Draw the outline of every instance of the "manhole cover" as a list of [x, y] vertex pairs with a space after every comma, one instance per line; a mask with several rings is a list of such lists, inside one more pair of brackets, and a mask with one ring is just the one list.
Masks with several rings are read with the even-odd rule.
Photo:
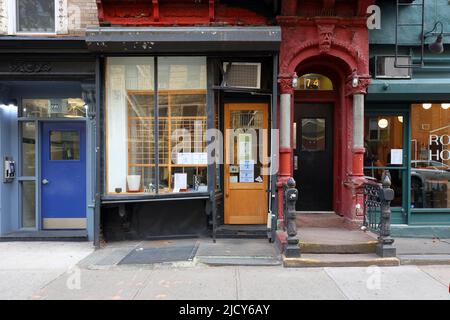
[[197, 243], [193, 245], [176, 246], [172, 246], [157, 248], [143, 248], [135, 249], [122, 259], [119, 263], [120, 265], [127, 264], [147, 264], [167, 262], [188, 261], [192, 260], [197, 252], [198, 247]]

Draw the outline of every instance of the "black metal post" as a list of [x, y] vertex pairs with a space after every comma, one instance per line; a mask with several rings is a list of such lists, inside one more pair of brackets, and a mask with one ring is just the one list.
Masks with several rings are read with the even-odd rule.
[[287, 240], [287, 245], [284, 253], [286, 257], [300, 257], [299, 240], [297, 236], [296, 215], [295, 209], [298, 198], [298, 190], [295, 188], [296, 184], [295, 180], [291, 176], [286, 183], [285, 188], [285, 211], [284, 216], [285, 220], [285, 224], [288, 237]]
[[391, 178], [390, 174], [388, 170], [384, 170], [382, 176], [381, 180], [382, 188], [380, 191], [381, 208], [380, 223], [380, 231], [378, 239], [378, 243], [376, 247], [376, 255], [383, 257], [396, 257], [396, 249], [393, 245], [394, 240], [391, 236], [391, 230], [390, 226], [391, 222], [391, 210], [390, 203], [394, 198], [394, 191], [391, 187]]

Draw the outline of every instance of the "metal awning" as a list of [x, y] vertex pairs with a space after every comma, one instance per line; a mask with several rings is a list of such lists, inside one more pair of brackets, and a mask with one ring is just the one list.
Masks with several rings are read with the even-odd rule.
[[373, 79], [368, 89], [368, 93], [366, 97], [366, 101], [431, 101], [429, 102], [435, 101], [448, 100], [450, 93], [450, 79], [442, 78], [427, 78], [406, 80], [378, 79]]
[[86, 39], [87, 45], [90, 51], [99, 52], [106, 52], [157, 53], [163, 52], [170, 53], [193, 53], [216, 52], [246, 51], [250, 52], [255, 51], [278, 51], [281, 43], [281, 28], [277, 26], [272, 27], [166, 27], [162, 28], [154, 27], [109, 27], [89, 28], [86, 32]]

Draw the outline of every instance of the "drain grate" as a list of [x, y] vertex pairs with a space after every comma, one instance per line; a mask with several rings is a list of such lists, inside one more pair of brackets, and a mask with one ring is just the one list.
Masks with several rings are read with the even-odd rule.
[[168, 262], [191, 261], [195, 256], [198, 248], [198, 244], [192, 244], [194, 245], [174, 246], [163, 247], [153, 248], [143, 248], [135, 249], [122, 259], [119, 263], [119, 265], [130, 264], [147, 264]]

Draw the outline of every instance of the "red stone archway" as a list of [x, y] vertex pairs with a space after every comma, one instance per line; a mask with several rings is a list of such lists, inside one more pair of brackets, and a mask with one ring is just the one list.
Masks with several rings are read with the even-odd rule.
[[[362, 200], [355, 190], [361, 184], [363, 173], [363, 159], [364, 149], [353, 145], [353, 98], [355, 94], [365, 94], [369, 81], [368, 54], [368, 34], [365, 15], [348, 18], [329, 17], [309, 18], [294, 16], [281, 16], [277, 18], [282, 30], [282, 41], [280, 53], [279, 81], [281, 94], [291, 94], [291, 128], [293, 120], [295, 95], [291, 84], [293, 76], [302, 73], [321, 73], [332, 79], [335, 90], [333, 101], [335, 107], [334, 140], [334, 171], [335, 175], [333, 205], [335, 212], [344, 216], [349, 219], [357, 219], [361, 212]], [[293, 174], [292, 155], [293, 140], [291, 135], [291, 147], [280, 147], [280, 154], [279, 195], [282, 200], [282, 184]], [[302, 182], [298, 180], [297, 185], [301, 186]]]

